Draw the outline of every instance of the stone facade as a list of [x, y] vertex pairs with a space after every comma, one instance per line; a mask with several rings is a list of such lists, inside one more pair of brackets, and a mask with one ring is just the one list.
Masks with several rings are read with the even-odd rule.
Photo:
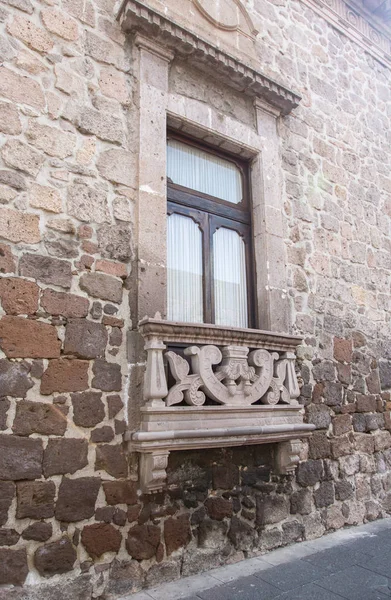
[[[250, 22], [242, 14], [237, 28], [222, 29], [198, 10], [196, 1], [168, 1], [151, 0], [145, 3], [237, 56], [244, 63], [298, 92], [303, 100], [288, 116], [270, 115], [278, 135], [270, 143], [269, 120], [260, 120], [251, 98], [167, 49], [164, 57], [153, 54], [155, 71], [149, 71], [139, 59], [139, 47], [116, 19], [119, 9], [113, 0], [3, 0], [0, 11], [0, 599], [9, 600], [114, 598], [137, 590], [341, 528], [386, 516], [391, 510], [391, 344], [390, 339], [391, 199], [391, 78], [389, 65], [350, 28], [346, 33], [307, 1], [256, 0], [242, 3]], [[166, 97], [171, 123], [196, 136], [195, 125], [227, 139], [227, 149], [238, 150], [229, 140], [247, 136], [248, 146], [264, 152], [262, 180], [266, 190], [267, 249], [258, 235], [254, 244], [269, 256], [274, 284], [257, 289], [266, 312], [261, 326], [301, 336], [297, 364], [305, 420], [317, 429], [303, 446], [296, 474], [278, 475], [273, 471], [275, 445], [171, 452], [167, 469], [167, 488], [156, 494], [141, 494], [138, 476], [138, 454], [129, 452], [125, 434], [138, 428], [145, 357], [136, 324], [143, 316], [154, 317], [165, 291], [164, 180], [158, 190], [147, 186], [163, 163], [165, 139], [140, 136], [151, 112], [156, 115]], [[269, 202], [276, 171], [281, 202]], [[384, 22], [374, 21], [386, 42], [391, 36]], [[166, 64], [167, 78], [151, 77], [162, 63]], [[156, 93], [149, 104], [139, 102], [147, 92]]]

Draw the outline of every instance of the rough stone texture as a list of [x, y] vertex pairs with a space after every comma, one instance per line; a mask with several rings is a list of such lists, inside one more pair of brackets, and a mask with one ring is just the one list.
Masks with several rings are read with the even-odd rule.
[[0, 529], [0, 546], [14, 546], [18, 541], [20, 537], [19, 533], [15, 531], [17, 530], [11, 529], [6, 529], [2, 528], [4, 529]]
[[17, 508], [16, 512], [18, 518], [35, 518], [33, 519], [49, 518], [54, 515], [54, 500], [56, 489], [54, 482], [19, 482], [17, 485]]
[[30, 368], [29, 364], [17, 362], [11, 362], [6, 359], [0, 359], [0, 383], [2, 394], [21, 398], [25, 397], [27, 392], [33, 385], [33, 383], [29, 376]]
[[103, 485], [106, 501], [110, 505], [123, 504], [132, 505], [136, 504], [137, 500], [137, 483], [130, 481], [111, 481], [109, 482], [104, 482]]
[[53, 326], [39, 322], [14, 316], [6, 315], [0, 321], [0, 346], [8, 358], [55, 358], [60, 356], [61, 342], [57, 337], [57, 331]]
[[262, 525], [277, 523], [286, 518], [289, 514], [290, 510], [288, 497], [280, 496], [258, 496], [256, 500], [257, 502], [257, 524]]
[[[39, 152], [19, 140], [15, 139], [7, 142], [2, 148], [2, 157], [7, 166], [19, 169], [34, 177], [38, 175], [44, 161], [44, 156]], [[23, 238], [16, 239], [10, 238], [13, 241], [27, 241], [31, 243], [35, 243], [28, 240], [23, 240]], [[20, 215], [21, 223], [20, 227], [22, 228], [24, 223]], [[27, 217], [32, 217], [32, 215], [24, 215]]]
[[86, 466], [88, 462], [87, 458], [88, 446], [87, 440], [83, 439], [64, 438], [58, 440], [54, 439], [50, 439], [44, 452], [43, 469], [45, 477], [50, 477], [51, 475], [66, 474], [72, 474]]
[[95, 508], [95, 504], [100, 486], [100, 479], [93, 477], [86, 477], [73, 479], [63, 478], [59, 488], [58, 497], [55, 510], [55, 516], [59, 521], [73, 522], [91, 518], [94, 513]]
[[76, 319], [68, 322], [66, 328], [64, 346], [64, 353], [73, 355], [82, 358], [92, 359], [103, 355], [107, 344], [108, 336], [105, 326], [85, 319]]
[[29, 202], [31, 207], [37, 208], [41, 208], [44, 210], [49, 212], [60, 213], [62, 212], [62, 203], [61, 196], [58, 190], [54, 188], [48, 186], [44, 186], [37, 184], [33, 184], [30, 190]]
[[80, 282], [80, 288], [93, 297], [117, 303], [120, 303], [122, 299], [122, 282], [110, 276], [99, 273], [91, 273], [82, 275]]
[[153, 525], [137, 525], [130, 528], [126, 542], [126, 548], [128, 552], [135, 560], [151, 559], [156, 554], [160, 540], [161, 533], [159, 528]]
[[41, 393], [48, 396], [54, 392], [75, 392], [85, 390], [88, 386], [88, 362], [74, 359], [59, 359], [50, 361], [47, 369], [42, 376], [41, 385]]
[[67, 206], [69, 214], [77, 218], [82, 221], [101, 223], [109, 219], [108, 207], [105, 192], [102, 190], [96, 189], [84, 184], [75, 184], [68, 187], [67, 196]]
[[45, 577], [50, 577], [56, 574], [60, 574], [65, 573], [71, 570], [76, 560], [76, 551], [68, 537], [64, 537], [64, 538], [46, 545], [39, 547], [34, 554], [34, 564], [40, 574]]
[[103, 402], [101, 401], [102, 393], [98, 392], [87, 391], [82, 393], [72, 394], [71, 397], [73, 408], [74, 417], [73, 418], [75, 424], [85, 427], [93, 427], [102, 421], [105, 415]]
[[7, 314], [16, 315], [24, 314], [31, 315], [35, 313], [38, 308], [39, 288], [35, 283], [25, 280], [17, 278], [5, 278], [0, 279], [0, 298], [2, 307]]
[[87, 316], [89, 304], [88, 299], [80, 296], [63, 292], [59, 292], [49, 289], [44, 289], [40, 302], [43, 309], [48, 313], [55, 316], [60, 315], [69, 318], [79, 318]]
[[4, 244], [0, 244], [0, 274], [10, 273], [14, 273], [16, 268], [15, 261], [9, 246]]
[[121, 544], [122, 537], [120, 531], [111, 525], [107, 524], [95, 524], [84, 527], [81, 536], [81, 541], [87, 551], [91, 557], [99, 557], [108, 552], [118, 552]]
[[41, 241], [41, 236], [39, 226], [40, 220], [38, 215], [27, 214], [17, 210], [13, 210], [9, 208], [1, 207], [0, 210], [0, 237], [4, 238], [13, 242], [22, 242], [30, 244], [36, 244]]
[[102, 255], [107, 258], [120, 261], [126, 262], [132, 257], [131, 235], [129, 226], [125, 224], [121, 224], [119, 225], [102, 225], [98, 231], [98, 237], [99, 249]]
[[21, 400], [17, 404], [16, 409], [16, 413], [13, 425], [13, 431], [18, 435], [30, 435], [33, 433], [38, 433], [44, 435], [63, 435], [67, 427], [67, 408], [34, 401]]
[[0, 585], [5, 584], [22, 585], [27, 577], [28, 571], [27, 557], [25, 548], [19, 549], [18, 550], [4, 549], [0, 548]]
[[107, 392], [114, 391], [121, 391], [121, 370], [120, 365], [113, 363], [106, 362], [101, 359], [94, 360], [93, 370], [94, 376], [92, 382], [92, 386]]
[[128, 467], [126, 457], [121, 446], [104, 444], [96, 447], [96, 457], [95, 470], [104, 470], [109, 474], [116, 478], [123, 478], [127, 476], [128, 472]]
[[43, 542], [47, 541], [51, 537], [52, 533], [52, 527], [51, 523], [41, 522], [37, 522], [28, 526], [22, 533], [23, 539], [36, 541]]
[[17, 135], [22, 132], [22, 128], [18, 112], [15, 106], [7, 102], [0, 102], [0, 132], [11, 135]]
[[224, 498], [216, 496], [217, 497], [211, 497], [206, 500], [205, 505], [208, 514], [212, 519], [221, 520], [227, 517], [232, 517], [232, 503], [228, 500]]
[[8, 516], [8, 511], [10, 507], [15, 494], [15, 484], [11, 481], [0, 481], [0, 526], [2, 526], [6, 523]]
[[0, 436], [0, 480], [7, 480], [35, 479], [40, 477], [42, 473], [42, 461], [43, 455], [42, 440], [38, 439], [25, 439], [15, 436], [5, 434]]
[[69, 288], [71, 284], [71, 267], [70, 263], [58, 259], [45, 256], [41, 256], [27, 253], [22, 256], [19, 263], [19, 272], [22, 276], [32, 278], [47, 284], [51, 284], [66, 288]]

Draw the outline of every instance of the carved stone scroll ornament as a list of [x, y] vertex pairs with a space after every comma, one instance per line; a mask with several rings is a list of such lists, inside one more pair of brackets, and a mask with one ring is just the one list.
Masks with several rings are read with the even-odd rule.
[[166, 400], [166, 405], [171, 406], [179, 403], [184, 399], [187, 404], [194, 406], [200, 406], [204, 404], [207, 397], [223, 405], [240, 406], [249, 406], [260, 400], [263, 404], [273, 405], [281, 401], [288, 404], [296, 402], [299, 392], [294, 366], [294, 353], [286, 353], [280, 358], [278, 353], [260, 349], [254, 350], [249, 353], [249, 347], [233, 346], [225, 346], [221, 351], [217, 346], [207, 345], [202, 347], [194, 346], [188, 347], [184, 352], [186, 356], [190, 357], [192, 373], [190, 375], [190, 364], [183, 358], [171, 351], [166, 354], [172, 374], [177, 383], [169, 390]]

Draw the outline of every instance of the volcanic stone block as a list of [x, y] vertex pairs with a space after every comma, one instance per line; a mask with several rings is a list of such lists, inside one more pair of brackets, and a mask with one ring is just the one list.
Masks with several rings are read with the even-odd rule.
[[228, 518], [232, 516], [232, 502], [222, 497], [217, 496], [215, 497], [210, 497], [205, 501], [205, 505], [208, 515], [213, 519], [221, 521], [225, 518]]
[[85, 548], [92, 558], [103, 556], [102, 555], [107, 552], [118, 552], [120, 548], [122, 539], [121, 533], [113, 525], [102, 523], [85, 526], [81, 535], [81, 540]]
[[0, 481], [0, 527], [6, 523], [8, 516], [8, 510], [11, 505], [13, 498], [15, 494], [15, 484], [11, 481]]
[[28, 569], [26, 549], [25, 548], [18, 550], [4, 549], [0, 549], [0, 585], [10, 584], [17, 585], [23, 585], [28, 573]]
[[6, 398], [0, 398], [0, 430], [5, 430], [7, 427], [7, 414], [10, 407], [10, 401]]
[[86, 392], [71, 394], [71, 398], [73, 406], [74, 418], [74, 424], [85, 427], [93, 427], [103, 420], [105, 416], [104, 405], [101, 399], [102, 395], [100, 392], [87, 391]]
[[86, 477], [73, 479], [63, 478], [59, 490], [55, 511], [55, 515], [58, 520], [69, 522], [74, 522], [90, 518], [94, 515], [96, 501], [100, 486], [100, 478]]
[[91, 442], [96, 443], [100, 443], [109, 442], [113, 440], [114, 438], [114, 432], [111, 426], [104, 426], [99, 428], [94, 429], [91, 433]]
[[36, 283], [15, 277], [0, 278], [0, 296], [2, 307], [7, 314], [16, 315], [21, 315], [25, 314], [30, 315], [35, 313], [38, 308], [39, 288]]
[[309, 460], [298, 465], [297, 472], [297, 480], [299, 484], [305, 487], [308, 486], [312, 486], [316, 483], [321, 480], [323, 473], [323, 466], [321, 460]]
[[114, 394], [114, 395], [107, 396], [108, 413], [109, 419], [110, 419], [114, 418], [123, 407], [123, 403], [121, 398], [118, 394]]
[[63, 435], [67, 427], [67, 417], [68, 407], [33, 401], [22, 400], [17, 403], [16, 410], [16, 414], [13, 426], [13, 431], [18, 435], [29, 435], [33, 433], [38, 433], [44, 435]]
[[14, 316], [6, 315], [0, 321], [0, 346], [8, 358], [55, 358], [60, 356], [61, 342], [57, 337], [57, 332], [54, 326], [36, 321]]
[[61, 574], [72, 570], [74, 564], [77, 556], [76, 551], [70, 540], [66, 537], [61, 538], [63, 539], [42, 546], [37, 549], [34, 556], [34, 564], [40, 574], [46, 577], [50, 577], [56, 574]]
[[0, 546], [11, 546], [15, 545], [18, 541], [20, 537], [19, 533], [15, 530], [13, 529], [1, 529], [0, 527]]
[[46, 478], [52, 475], [74, 473], [88, 464], [87, 454], [88, 452], [88, 441], [84, 439], [62, 438], [64, 439], [49, 439], [48, 444], [44, 452], [43, 470]]
[[304, 515], [312, 513], [312, 492], [308, 489], [305, 488], [300, 490], [293, 493], [290, 498], [291, 506], [291, 514], [300, 514]]
[[70, 262], [51, 257], [27, 253], [22, 256], [19, 262], [19, 271], [20, 275], [38, 280], [44, 283], [49, 284], [57, 285], [64, 288], [70, 288], [72, 279], [71, 264]]
[[333, 482], [326, 481], [321, 483], [319, 488], [314, 492], [314, 498], [317, 508], [323, 508], [330, 505], [334, 503], [335, 497], [334, 486]]
[[103, 469], [112, 476], [118, 478], [126, 478], [128, 473], [128, 466], [126, 457], [121, 446], [119, 445], [112, 445], [104, 444], [106, 445], [101, 445], [96, 448], [96, 457], [95, 470]]
[[106, 502], [110, 505], [123, 504], [132, 505], [136, 504], [138, 499], [137, 492], [137, 483], [130, 481], [112, 481], [108, 482], [104, 482], [103, 487], [105, 494], [106, 498]]
[[82, 358], [92, 359], [104, 355], [108, 339], [107, 331], [105, 326], [85, 319], [74, 319], [69, 321], [66, 327], [64, 347], [64, 354], [70, 354]]
[[120, 365], [113, 363], [109, 363], [102, 359], [98, 359], [94, 361], [93, 368], [94, 377], [92, 381], [92, 387], [108, 392], [113, 391], [120, 391], [122, 386], [121, 371]]
[[22, 538], [26, 540], [31, 540], [43, 542], [47, 541], [51, 537], [52, 533], [52, 527], [51, 523], [41, 522], [37, 522], [32, 524], [25, 529], [22, 534]]
[[79, 318], [84, 317], [88, 314], [89, 302], [87, 298], [80, 296], [63, 292], [58, 292], [51, 289], [47, 289], [43, 291], [41, 299], [41, 305], [46, 312], [52, 315], [60, 315], [69, 318]]
[[330, 409], [326, 405], [322, 404], [313, 404], [308, 407], [307, 415], [308, 423], [314, 424], [317, 429], [326, 429], [330, 426], [331, 418]]
[[188, 545], [191, 540], [191, 530], [190, 526], [189, 515], [182, 515], [177, 518], [173, 518], [171, 517], [166, 520], [164, 524], [164, 539], [166, 546], [167, 555], [171, 554], [177, 550]]
[[129, 554], [136, 560], [146, 560], [155, 556], [160, 542], [160, 530], [156, 525], [134, 525], [129, 531], [126, 543], [126, 548]]
[[7, 480], [12, 480], [33, 479], [40, 478], [42, 474], [42, 463], [43, 453], [42, 440], [38, 439], [26, 439], [10, 435], [0, 435], [0, 479]]
[[88, 361], [84, 361], [75, 359], [59, 359], [50, 361], [47, 369], [42, 376], [41, 385], [41, 393], [44, 395], [50, 395], [56, 392], [74, 392], [86, 390], [88, 386]]
[[17, 483], [17, 507], [16, 514], [17, 518], [34, 518], [32, 519], [51, 518], [54, 514], [54, 500], [56, 488], [54, 482], [50, 481], [36, 481], [32, 482], [21, 482]]
[[290, 512], [289, 498], [281, 495], [271, 496], [261, 495], [256, 497], [257, 510], [256, 523], [259, 525], [263, 525], [277, 523], [283, 520], [289, 516]]
[[383, 361], [379, 362], [379, 371], [381, 387], [382, 390], [389, 389], [391, 388], [391, 361]]
[[80, 288], [85, 291], [91, 296], [97, 298], [110, 301], [119, 304], [122, 300], [123, 291], [122, 286], [123, 286], [122, 281], [108, 275], [97, 273], [88, 273], [81, 276], [80, 281]]
[[237, 550], [246, 551], [250, 551], [253, 549], [256, 537], [256, 532], [252, 526], [239, 518], [234, 516], [231, 521], [231, 525], [228, 534], [229, 539]]
[[34, 385], [30, 377], [29, 378], [30, 366], [26, 363], [16, 362], [12, 362], [6, 359], [0, 359], [0, 387], [2, 396], [11, 396], [19, 398], [25, 398], [27, 391]]

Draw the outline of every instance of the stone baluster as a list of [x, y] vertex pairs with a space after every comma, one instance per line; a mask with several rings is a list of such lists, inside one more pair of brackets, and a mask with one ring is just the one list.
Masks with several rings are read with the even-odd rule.
[[167, 396], [168, 392], [166, 376], [164, 368], [163, 353], [166, 348], [165, 344], [160, 340], [155, 337], [146, 341], [145, 348], [147, 352], [147, 362], [144, 385], [144, 397], [146, 401], [146, 406], [153, 407], [165, 406], [163, 399]]

